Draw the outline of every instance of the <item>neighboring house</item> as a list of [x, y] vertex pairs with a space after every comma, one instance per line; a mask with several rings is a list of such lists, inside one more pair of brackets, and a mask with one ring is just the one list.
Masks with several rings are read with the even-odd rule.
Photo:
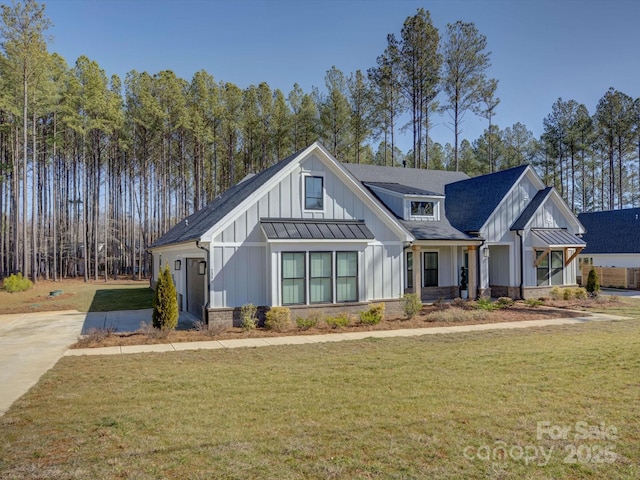
[[640, 208], [584, 213], [579, 214], [578, 218], [586, 230], [583, 239], [587, 242], [587, 246], [581, 253], [579, 257], [580, 264], [604, 267], [615, 267], [636, 268], [640, 267]]
[[471, 297], [482, 295], [524, 297], [544, 295], [553, 285], [575, 285], [577, 254], [585, 245], [577, 235], [585, 231], [554, 189], [546, 188], [531, 167], [524, 166], [471, 179], [463, 173], [340, 163], [318, 142], [260, 173], [243, 179], [204, 208], [179, 223], [151, 246], [155, 278], [161, 265], [170, 265], [182, 307], [202, 319], [205, 310], [209, 321], [231, 323], [240, 306], [249, 303], [262, 307], [285, 305], [291, 307], [293, 316], [303, 316], [313, 309], [333, 309], [337, 312], [362, 310], [368, 302], [386, 301], [388, 310], [399, 309], [401, 296], [419, 284], [423, 300], [460, 297], [464, 277]]

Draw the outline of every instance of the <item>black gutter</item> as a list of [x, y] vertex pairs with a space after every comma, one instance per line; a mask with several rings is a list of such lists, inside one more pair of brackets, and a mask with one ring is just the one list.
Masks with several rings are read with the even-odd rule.
[[520, 298], [524, 300], [524, 293], [523, 289], [524, 279], [524, 238], [521, 233], [524, 230], [516, 230], [516, 234], [520, 237], [520, 258], [521, 262], [520, 269], [520, 283], [519, 287], [520, 293]]
[[206, 276], [207, 274], [207, 291], [206, 295], [207, 301], [205, 305], [205, 320], [207, 324], [209, 323], [208, 314], [208, 310], [210, 306], [210, 279], [211, 277], [209, 272], [211, 267], [210, 262], [210, 250], [207, 248], [200, 245], [200, 241], [196, 239], [196, 247], [203, 250], [207, 253], [206, 257], [207, 263]]

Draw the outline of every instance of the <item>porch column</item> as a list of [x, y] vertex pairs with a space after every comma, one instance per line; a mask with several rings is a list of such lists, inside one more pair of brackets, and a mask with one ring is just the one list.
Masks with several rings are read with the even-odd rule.
[[478, 277], [477, 266], [477, 257], [478, 251], [477, 246], [471, 244], [468, 248], [468, 281], [469, 299], [473, 300], [477, 298]]
[[421, 300], [422, 273], [421, 260], [420, 255], [421, 251], [421, 247], [416, 245], [412, 245], [413, 265], [413, 292], [418, 294]]

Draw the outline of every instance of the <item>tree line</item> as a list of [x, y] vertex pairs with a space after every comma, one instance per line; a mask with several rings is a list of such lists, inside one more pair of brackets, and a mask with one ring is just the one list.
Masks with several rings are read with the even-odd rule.
[[[50, 22], [43, 6], [33, 0], [2, 7], [0, 72], [0, 275], [20, 271], [35, 280], [68, 277], [95, 278], [123, 275], [138, 277], [150, 274], [147, 247], [183, 217], [199, 209], [248, 174], [256, 173], [319, 139], [341, 161], [422, 168], [460, 170], [474, 176], [526, 163], [533, 163], [548, 184], [555, 186], [576, 212], [639, 205], [640, 152], [639, 101], [613, 89], [605, 93], [592, 116], [581, 103], [558, 99], [544, 123], [544, 134], [538, 139], [520, 122], [502, 130], [492, 121], [500, 101], [496, 94], [499, 81], [487, 77], [490, 61], [486, 39], [471, 22], [448, 24], [442, 37], [423, 8], [405, 20], [399, 36], [388, 34], [386, 47], [369, 70], [346, 74], [334, 66], [325, 73], [324, 87], [305, 92], [297, 83], [287, 94], [263, 82], [243, 89], [201, 70], [185, 81], [168, 69], [154, 74], [132, 70], [123, 78], [107, 75], [96, 62], [82, 55], [71, 67], [58, 54], [48, 52]], [[461, 139], [461, 125], [469, 112], [487, 120], [487, 128], [479, 139]], [[435, 115], [444, 116], [450, 124], [454, 140], [444, 145], [433, 141], [429, 133]], [[404, 132], [412, 137], [412, 149], [404, 154], [397, 146], [397, 137]]]

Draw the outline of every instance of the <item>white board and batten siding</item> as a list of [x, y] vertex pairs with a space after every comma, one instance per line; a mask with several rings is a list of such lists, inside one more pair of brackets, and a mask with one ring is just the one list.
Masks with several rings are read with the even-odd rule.
[[[275, 186], [255, 200], [220, 233], [214, 236], [211, 247], [214, 275], [211, 284], [212, 307], [237, 307], [250, 302], [260, 306], [277, 304], [279, 284], [280, 253], [284, 251], [322, 251], [359, 250], [359, 277], [361, 289], [361, 300], [399, 298], [402, 293], [403, 245], [397, 234], [388, 227], [368, 205], [352, 191], [353, 186], [348, 185], [326, 165], [324, 161], [314, 155], [301, 161], [299, 166], [280, 180]], [[326, 241], [310, 243], [299, 241], [268, 243], [260, 226], [260, 218], [277, 218], [339, 220], [363, 220], [374, 235], [375, 242], [334, 242]], [[323, 176], [324, 195], [322, 211], [304, 210], [304, 179], [306, 175]]]

